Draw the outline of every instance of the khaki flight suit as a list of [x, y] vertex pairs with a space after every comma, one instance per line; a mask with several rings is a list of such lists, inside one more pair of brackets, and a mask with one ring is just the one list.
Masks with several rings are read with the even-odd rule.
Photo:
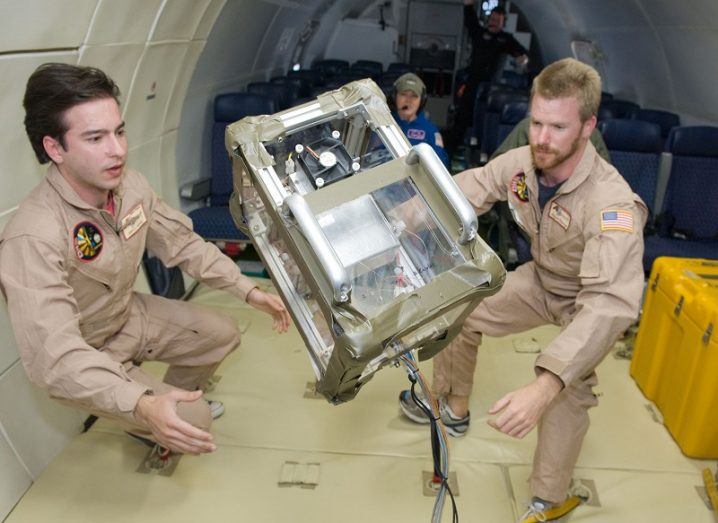
[[[21, 204], [0, 237], [0, 289], [5, 297], [23, 365], [32, 382], [47, 389], [51, 397], [64, 403], [119, 422], [127, 430], [149, 437], [150, 433], [133, 416], [139, 398], [148, 391], [161, 395], [174, 387], [191, 391], [203, 386], [225, 356], [240, 343], [236, 321], [208, 309], [184, 302], [134, 293], [133, 287], [146, 248], [170, 267], [177, 266], [195, 278], [217, 289], [223, 289], [243, 300], [256, 285], [228, 258], [193, 232], [191, 220], [159, 199], [142, 175], [129, 169], [114, 194], [115, 214], [89, 206], [74, 191], [53, 164], [44, 179]], [[212, 419], [205, 400], [178, 404], [179, 415], [200, 428], [208, 429]], [[137, 363], [151, 360], [167, 362], [170, 366], [162, 382], [142, 371]]]
[[551, 371], [566, 385], [545, 412], [538, 425], [538, 441], [530, 483], [532, 494], [549, 501], [560, 502], [565, 498], [583, 439], [589, 424], [587, 409], [598, 404], [591, 388], [597, 383], [595, 370], [617, 338], [637, 318], [643, 289], [644, 275], [642, 266], [643, 246], [642, 232], [647, 216], [646, 206], [611, 165], [604, 161], [589, 142], [573, 174], [540, 211], [538, 199], [538, 182], [528, 146], [508, 151], [482, 168], [465, 171], [454, 178], [479, 215], [485, 212], [497, 201], [506, 199], [516, 221], [530, 237], [533, 260], [508, 274], [503, 288], [496, 294], [482, 301], [467, 319], [459, 336], [434, 359], [434, 392], [439, 395], [471, 395], [477, 350], [483, 334], [496, 337], [519, 332], [544, 324], [561, 325], [561, 332], [536, 359], [535, 368]]

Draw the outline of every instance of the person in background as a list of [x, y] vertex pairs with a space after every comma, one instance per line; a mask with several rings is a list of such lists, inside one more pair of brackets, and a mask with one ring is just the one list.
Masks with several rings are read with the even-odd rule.
[[[118, 102], [119, 90], [114, 82], [100, 69], [51, 62], [37, 68], [28, 80], [24, 100], [26, 132], [40, 164], [49, 164], [45, 178], [25, 197], [0, 236], [0, 290], [6, 300], [22, 363], [31, 381], [47, 390], [52, 398], [70, 406], [117, 421], [129, 433], [155, 446], [158, 452], [205, 453], [217, 449], [209, 430], [212, 420], [225, 411], [221, 402], [204, 400], [202, 389], [221, 362], [241, 342], [236, 320], [201, 306], [132, 291], [146, 248], [169, 267], [179, 266], [195, 279], [228, 292], [271, 317], [278, 332], [286, 332], [291, 320], [280, 298], [262, 291], [227, 257], [192, 231], [191, 219], [162, 202], [141, 174], [127, 167], [128, 142]], [[142, 361], [162, 361], [170, 364], [162, 382], [138, 367]]]
[[435, 151], [441, 160], [448, 168], [449, 164], [448, 156], [444, 148], [442, 137], [438, 129], [425, 115], [423, 110], [426, 103], [426, 86], [420, 78], [413, 73], [406, 73], [397, 79], [394, 84], [394, 110], [392, 115], [413, 146], [419, 143], [428, 143]]
[[447, 137], [447, 147], [449, 155], [453, 155], [457, 147], [461, 145], [468, 127], [472, 125], [475, 100], [479, 83], [489, 81], [494, 77], [497, 72], [502, 56], [507, 55], [514, 57], [519, 65], [526, 65], [528, 61], [527, 50], [510, 34], [503, 30], [505, 22], [506, 15], [502, 8], [498, 7], [492, 10], [485, 28], [480, 26], [474, 6], [474, 0], [464, 0], [463, 16], [464, 24], [472, 43], [472, 50], [468, 70], [468, 77], [466, 83], [460, 91], [455, 112], [454, 124], [451, 131]]

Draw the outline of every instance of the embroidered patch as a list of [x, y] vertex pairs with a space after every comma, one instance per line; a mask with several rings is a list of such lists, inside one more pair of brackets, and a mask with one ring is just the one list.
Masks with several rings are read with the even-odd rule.
[[605, 210], [601, 212], [601, 231], [614, 230], [618, 230], [628, 232], [633, 232], [634, 228], [633, 223], [633, 215], [631, 211], [620, 209], [613, 210]]
[[73, 243], [76, 254], [81, 261], [89, 261], [97, 257], [101, 252], [103, 244], [103, 238], [100, 229], [92, 223], [88, 222], [81, 222], [75, 226], [73, 233]]
[[126, 241], [133, 236], [147, 221], [142, 205], [139, 204], [131, 210], [121, 221], [121, 229], [124, 237]]
[[524, 172], [518, 172], [512, 179], [510, 185], [510, 189], [513, 194], [522, 202], [526, 202], [529, 200], [528, 189], [526, 182], [526, 177]]
[[422, 140], [424, 140], [426, 136], [426, 132], [425, 131], [421, 129], [409, 128], [407, 131], [407, 137], [411, 139]]
[[569, 212], [563, 207], [555, 202], [552, 202], [550, 208], [549, 213], [549, 217], [559, 224], [564, 230], [568, 230], [571, 222], [571, 216]]

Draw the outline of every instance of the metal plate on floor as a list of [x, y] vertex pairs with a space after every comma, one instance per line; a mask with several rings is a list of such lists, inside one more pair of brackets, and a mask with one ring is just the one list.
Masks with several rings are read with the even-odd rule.
[[170, 476], [174, 473], [179, 461], [183, 454], [169, 452], [167, 455], [163, 455], [156, 446], [150, 450], [136, 470], [137, 473], [154, 474], [164, 476]]
[[[433, 482], [434, 476], [433, 471], [422, 471], [422, 481], [423, 495], [429, 497], [436, 497], [440, 485]], [[459, 491], [458, 482], [456, 472], [449, 472], [448, 483], [454, 497], [458, 497]]]

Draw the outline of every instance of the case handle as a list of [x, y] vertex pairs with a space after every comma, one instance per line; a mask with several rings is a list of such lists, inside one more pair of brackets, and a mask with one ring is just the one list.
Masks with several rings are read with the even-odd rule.
[[285, 198], [284, 203], [295, 219], [301, 231], [314, 251], [321, 267], [333, 289], [333, 298], [336, 303], [343, 303], [349, 301], [351, 292], [351, 284], [348, 274], [322, 230], [316, 218], [303, 197], [297, 193], [293, 193]]
[[438, 189], [444, 196], [462, 224], [458, 241], [462, 246], [475, 238], [478, 227], [478, 221], [475, 211], [456, 184], [431, 146], [425, 143], [421, 143], [412, 147], [405, 161], [409, 166], [420, 162]]

